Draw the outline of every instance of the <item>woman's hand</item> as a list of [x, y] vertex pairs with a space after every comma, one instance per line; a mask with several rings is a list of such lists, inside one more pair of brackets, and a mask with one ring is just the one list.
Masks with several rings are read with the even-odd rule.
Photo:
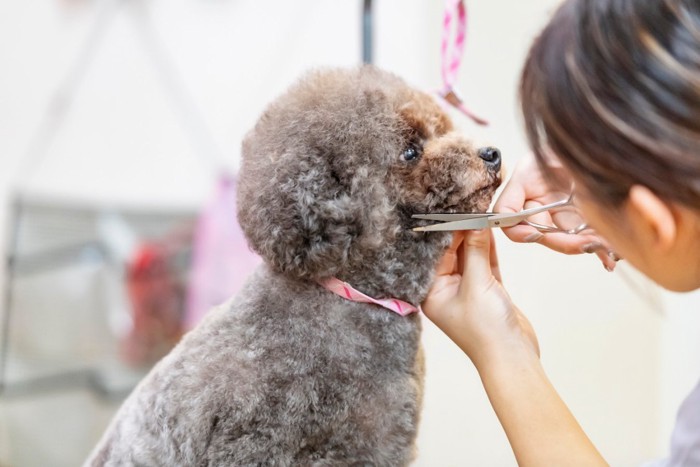
[[538, 355], [539, 351], [537, 340], [529, 321], [512, 302], [502, 283], [495, 246], [491, 231], [455, 232], [452, 244], [438, 265], [434, 282], [422, 307], [425, 315], [447, 334], [471, 359], [478, 368], [492, 357], [508, 352], [531, 352]]
[[[572, 193], [562, 193], [552, 192], [543, 177], [536, 162], [532, 156], [526, 156], [517, 163], [510, 179], [494, 205], [494, 211], [500, 213], [510, 213], [551, 203], [568, 197]], [[515, 242], [524, 243], [539, 243], [555, 251], [567, 254], [596, 253], [607, 270], [612, 271], [616, 264], [616, 259], [610, 255], [608, 246], [603, 239], [588, 231], [575, 235], [563, 233], [541, 233], [533, 227], [523, 224], [512, 227], [502, 229], [506, 236]], [[557, 225], [557, 218], [546, 212], [532, 217], [532, 221], [547, 225]]]
[[502, 285], [495, 248], [491, 231], [455, 232], [453, 244], [438, 266], [436, 279], [423, 304], [423, 312], [468, 355], [476, 366], [489, 399], [513, 449], [518, 465], [525, 467], [572, 465], [601, 466], [607, 465], [550, 383], [540, 363], [537, 339], [528, 321], [513, 303]]

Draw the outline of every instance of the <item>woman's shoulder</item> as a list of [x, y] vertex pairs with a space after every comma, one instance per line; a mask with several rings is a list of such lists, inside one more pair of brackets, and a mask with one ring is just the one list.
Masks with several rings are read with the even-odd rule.
[[700, 466], [700, 381], [685, 399], [679, 408], [671, 439], [669, 456], [664, 459], [644, 464], [643, 467], [677, 467]]

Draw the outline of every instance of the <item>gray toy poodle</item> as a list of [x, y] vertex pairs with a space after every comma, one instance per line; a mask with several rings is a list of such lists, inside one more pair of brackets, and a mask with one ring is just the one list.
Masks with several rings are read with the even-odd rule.
[[252, 248], [265, 259], [239, 295], [210, 312], [147, 376], [124, 403], [86, 464], [94, 466], [283, 466], [406, 465], [412, 460], [421, 406], [424, 368], [420, 348], [420, 315], [402, 316], [375, 304], [350, 301], [319, 285], [328, 278], [338, 278], [370, 297], [399, 299], [417, 305], [426, 297], [436, 264], [450, 243], [452, 234], [413, 232], [412, 213], [485, 211], [500, 180], [499, 154], [492, 148], [479, 148], [452, 130], [452, 122], [432, 97], [405, 84], [400, 78], [370, 66], [310, 72], [270, 105], [244, 140], [239, 185], [238, 217]]

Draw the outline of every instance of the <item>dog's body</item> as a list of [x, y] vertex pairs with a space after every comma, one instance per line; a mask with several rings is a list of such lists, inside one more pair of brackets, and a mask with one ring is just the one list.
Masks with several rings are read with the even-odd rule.
[[347, 71], [336, 70], [312, 73], [269, 107], [244, 142], [239, 194], [239, 218], [252, 247], [266, 260], [235, 299], [215, 310], [158, 364], [126, 401], [88, 463], [92, 465], [406, 465], [412, 457], [421, 402], [423, 367], [419, 349], [420, 321], [416, 314], [404, 318], [376, 305], [348, 301], [319, 286], [321, 280], [335, 276], [370, 296], [398, 298], [416, 304], [423, 300], [431, 283], [434, 267], [450, 241], [450, 234], [411, 232], [413, 212], [484, 210], [500, 180], [496, 169], [486, 167], [468, 142], [451, 132], [450, 121], [429, 96], [409, 88], [398, 78], [370, 67]]
[[416, 316], [407, 319], [372, 306], [343, 300], [319, 288], [292, 280], [261, 267], [238, 300], [211, 312], [196, 332], [191, 333], [155, 369], [123, 409], [102, 451], [96, 455], [95, 464], [129, 464], [154, 466], [207, 465], [348, 465], [362, 461], [379, 466], [405, 464], [414, 438], [418, 413], [421, 369], [416, 366], [419, 328]]

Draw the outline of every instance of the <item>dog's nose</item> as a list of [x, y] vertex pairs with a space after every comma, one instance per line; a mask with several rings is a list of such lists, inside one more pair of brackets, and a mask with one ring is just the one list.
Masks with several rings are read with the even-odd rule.
[[483, 147], [478, 150], [479, 157], [484, 160], [488, 167], [496, 171], [500, 170], [501, 162], [501, 156], [500, 152], [497, 148], [493, 147]]

